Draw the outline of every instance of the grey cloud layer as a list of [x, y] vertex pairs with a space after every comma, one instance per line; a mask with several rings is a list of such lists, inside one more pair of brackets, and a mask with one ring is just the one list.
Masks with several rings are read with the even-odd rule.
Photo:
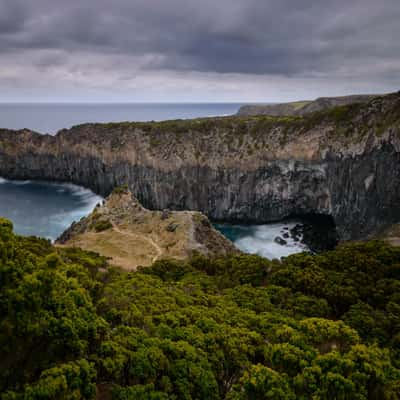
[[[61, 68], [63, 64], [73, 65], [84, 54], [99, 60], [104, 69], [121, 67], [121, 77], [130, 69], [136, 73], [141, 70], [259, 75], [296, 77], [326, 77], [333, 76], [349, 79], [361, 76], [379, 78], [397, 84], [400, 71], [400, 0], [330, 0], [274, 0], [146, 0], [0, 0], [0, 50], [2, 58], [24, 56], [26, 60], [38, 69]], [[0, 83], [2, 77], [0, 64]], [[118, 62], [111, 62], [114, 57]]]
[[68, 51], [83, 50], [98, 53], [114, 53], [140, 56], [153, 55], [146, 67], [185, 70], [225, 72], [293, 74], [329, 70], [334, 65], [344, 63], [353, 59], [398, 59], [400, 54], [400, 4], [398, 0], [386, 0], [379, 2], [368, 0], [356, 1], [266, 1], [244, 0], [194, 1], [160, 0], [143, 1], [117, 0], [112, 1], [97, 0], [73, 1], [24, 0], [0, 0], [0, 47], [2, 52], [25, 49], [64, 49]]

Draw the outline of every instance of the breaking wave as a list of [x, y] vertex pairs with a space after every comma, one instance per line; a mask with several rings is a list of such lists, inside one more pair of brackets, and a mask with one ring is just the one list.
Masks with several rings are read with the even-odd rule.
[[65, 183], [34, 181], [16, 181], [0, 178], [0, 184], [2, 184], [2, 188], [0, 192], [0, 215], [12, 220], [14, 224], [14, 228], [16, 232], [22, 235], [32, 235], [39, 236], [54, 240], [66, 229], [70, 226], [72, 222], [77, 221], [89, 214], [98, 203], [102, 202], [103, 198], [97, 195], [90, 190], [70, 183]]
[[[309, 250], [307, 246], [301, 240], [296, 241], [289, 235], [289, 231], [299, 222], [294, 221], [292, 222], [286, 222], [261, 225], [242, 225], [220, 224], [216, 224], [216, 228], [220, 231], [235, 244], [237, 248], [246, 253], [255, 254], [271, 259], [277, 259], [301, 252]], [[275, 241], [276, 237], [284, 238], [285, 244], [280, 244]]]

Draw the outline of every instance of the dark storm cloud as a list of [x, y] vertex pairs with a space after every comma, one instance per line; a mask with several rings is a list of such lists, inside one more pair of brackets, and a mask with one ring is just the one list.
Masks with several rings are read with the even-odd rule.
[[[385, 91], [397, 89], [400, 83], [400, 0], [394, 0], [264, 0], [9, 0], [0, 0], [0, 97], [7, 100], [10, 94], [22, 93], [14, 98], [23, 99], [40, 89], [45, 99], [54, 94], [56, 88], [61, 98], [65, 92], [77, 93], [77, 89], [101, 90], [102, 96], [113, 95], [114, 89], [126, 91], [127, 98], [152, 94], [151, 99], [161, 96], [173, 99], [174, 93], [190, 94], [190, 99], [196, 99], [195, 93], [203, 93], [201, 99], [216, 98], [242, 99], [244, 94], [253, 99], [260, 99], [266, 93], [274, 99], [333, 94], [343, 94], [354, 91]], [[98, 99], [94, 93], [90, 99]]]
[[21, 30], [25, 15], [23, 6], [17, 3], [12, 0], [2, 0], [0, 3], [0, 34], [9, 34]]
[[[347, 1], [337, 0], [329, 2], [301, 0], [292, 1], [224, 0], [215, 1], [115, 0], [56, 1], [44, 0], [0, 0], [0, 48], [2, 52], [38, 49], [46, 50], [53, 49], [71, 51], [81, 50], [89, 53], [118, 54], [134, 56], [157, 55], [145, 68], [215, 72], [270, 74], [286, 74], [290, 75], [329, 71], [336, 66], [348, 63], [355, 59], [366, 62], [398, 59], [400, 52], [400, 4], [398, 0], [359, 0]], [[53, 63], [51, 58], [42, 61]]]

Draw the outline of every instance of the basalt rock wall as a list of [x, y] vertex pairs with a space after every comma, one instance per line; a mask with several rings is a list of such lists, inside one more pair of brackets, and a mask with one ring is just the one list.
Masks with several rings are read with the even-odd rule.
[[37, 179], [73, 182], [90, 188], [99, 194], [108, 195], [115, 186], [128, 184], [131, 192], [149, 209], [199, 210], [216, 220], [267, 222], [298, 214], [324, 214], [333, 216], [341, 239], [364, 238], [385, 226], [400, 221], [400, 94], [393, 94], [374, 99], [366, 104], [355, 104], [301, 117], [228, 117], [154, 123], [86, 124], [60, 131], [56, 136], [43, 135], [28, 130], [16, 131], [0, 130], [0, 176], [14, 179]]

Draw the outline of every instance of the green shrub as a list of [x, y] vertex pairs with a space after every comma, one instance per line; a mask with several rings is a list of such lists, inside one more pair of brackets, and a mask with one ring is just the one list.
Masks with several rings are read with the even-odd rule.
[[113, 227], [112, 223], [110, 221], [106, 220], [101, 220], [97, 222], [96, 222], [94, 226], [95, 231], [97, 232], [101, 232], [109, 229]]

